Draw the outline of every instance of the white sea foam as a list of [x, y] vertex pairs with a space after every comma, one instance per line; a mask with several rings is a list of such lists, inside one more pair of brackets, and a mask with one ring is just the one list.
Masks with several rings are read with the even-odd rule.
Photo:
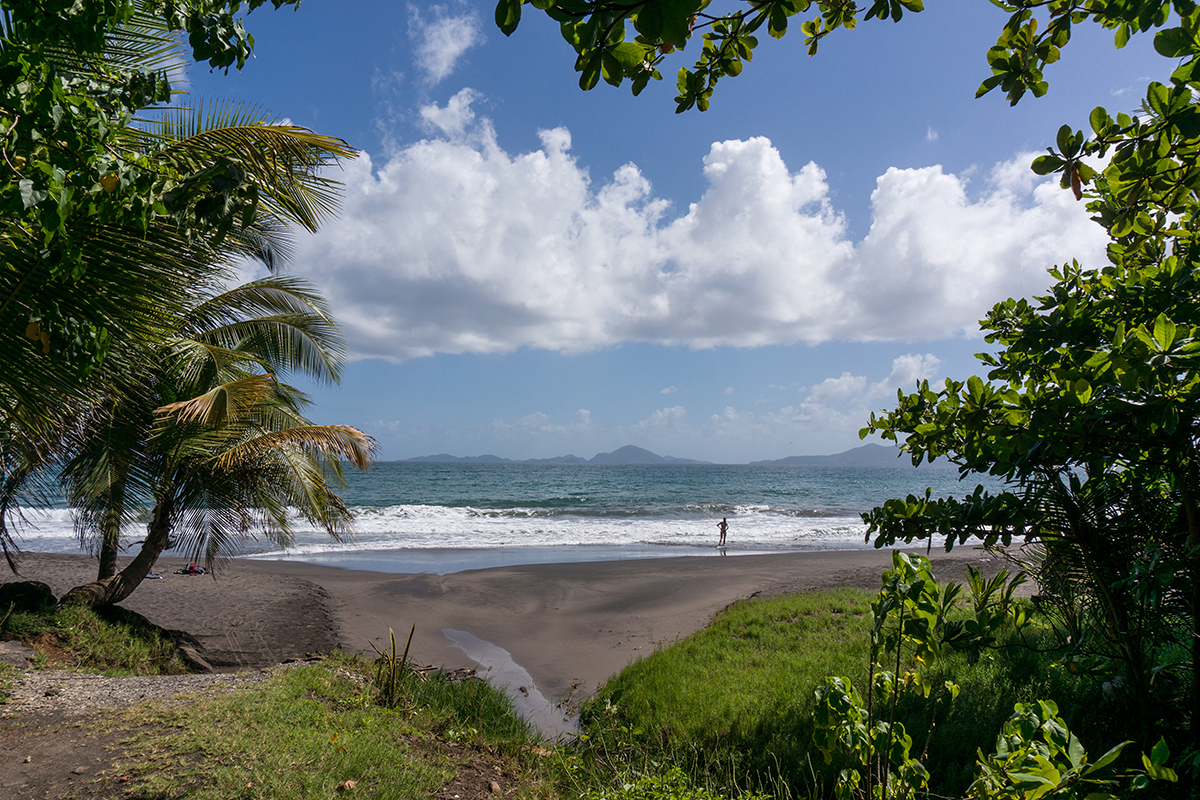
[[[367, 511], [356, 518], [354, 541], [334, 543], [320, 531], [305, 525], [298, 525], [293, 547], [261, 553], [269, 558], [343, 551], [448, 548], [492, 548], [573, 546], [709, 546], [716, 541], [716, 518], [604, 517], [563, 515], [544, 516], [536, 509], [489, 509], [407, 506]], [[740, 508], [730, 515], [729, 545], [736, 549], [771, 550], [800, 549], [839, 549], [863, 547], [865, 529], [859, 517], [805, 516], [775, 513], [765, 508]]]
[[[634, 545], [679, 546], [711, 546], [717, 538], [716, 516], [698, 514], [682, 517], [629, 515], [589, 516], [527, 508], [501, 509], [420, 505], [355, 508], [354, 534], [339, 543], [303, 519], [295, 519], [293, 546], [281, 549], [264, 536], [248, 539], [242, 554], [271, 558], [371, 550], [597, 546], [618, 547]], [[768, 507], [746, 505], [726, 514], [730, 519], [729, 546], [736, 550], [841, 549], [863, 547], [864, 526], [858, 517], [806, 515], [774, 511]], [[21, 526], [17, 540], [23, 550], [47, 552], [79, 552], [79, 545], [69, 510], [26, 511], [26, 524]], [[141, 530], [125, 531], [127, 541], [140, 538]]]

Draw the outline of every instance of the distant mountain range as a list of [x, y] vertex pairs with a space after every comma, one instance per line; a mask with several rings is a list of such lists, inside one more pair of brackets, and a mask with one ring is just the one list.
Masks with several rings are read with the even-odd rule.
[[711, 464], [712, 462], [699, 461], [658, 455], [650, 451], [628, 444], [610, 453], [600, 453], [589, 459], [569, 455], [545, 459], [513, 460], [491, 455], [460, 457], [443, 454], [404, 459], [407, 462], [444, 463], [481, 463], [498, 464], [509, 463], [532, 464], [577, 464], [610, 465], [675, 464]]
[[[589, 459], [571, 455], [542, 459], [513, 460], [491, 455], [458, 457], [446, 453], [405, 459], [406, 462], [437, 463], [522, 464], [654, 465], [675, 464], [710, 464], [714, 462], [701, 461], [658, 455], [645, 449], [628, 444], [610, 453], [600, 453]], [[838, 454], [818, 456], [794, 456], [776, 460], [750, 462], [753, 465], [867, 467], [913, 468], [908, 458], [902, 458], [899, 449], [871, 443]]]
[[[753, 465], [807, 466], [866, 467], [884, 467], [914, 469], [908, 456], [902, 453], [898, 447], [881, 445], [872, 443], [848, 450], [838, 454], [817, 456], [793, 456], [775, 460], [749, 462]], [[928, 464], [921, 468], [928, 468]]]

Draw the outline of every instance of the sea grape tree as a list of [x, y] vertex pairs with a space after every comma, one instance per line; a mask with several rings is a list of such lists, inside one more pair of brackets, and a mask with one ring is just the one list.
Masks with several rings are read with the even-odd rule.
[[[823, 39], [839, 29], [851, 30], [868, 20], [901, 21], [906, 14], [924, 11], [924, 0], [741, 0], [712, 11], [709, 0], [499, 0], [495, 13], [496, 25], [510, 37], [520, 24], [526, 4], [541, 11], [560, 24], [562, 36], [576, 53], [575, 68], [582, 89], [590, 90], [601, 80], [616, 87], [628, 80], [636, 96], [653, 80], [662, 80], [661, 68], [671, 59], [692, 60], [681, 54], [698, 37], [700, 50], [690, 66], [680, 66], [677, 75], [677, 113], [694, 108], [707, 111], [720, 78], [738, 76], [751, 60], [763, 34], [777, 40], [796, 28], [809, 55], [815, 55]], [[1155, 44], [1164, 55], [1184, 57], [1195, 40], [1197, 8], [1191, 0], [990, 0], [1010, 15], [987, 59], [992, 74], [979, 85], [978, 96], [1000, 88], [1014, 105], [1027, 93], [1041, 97], [1049, 89], [1044, 70], [1059, 59], [1075, 25], [1091, 21], [1113, 31], [1117, 47], [1123, 47], [1136, 34], [1161, 28]]]

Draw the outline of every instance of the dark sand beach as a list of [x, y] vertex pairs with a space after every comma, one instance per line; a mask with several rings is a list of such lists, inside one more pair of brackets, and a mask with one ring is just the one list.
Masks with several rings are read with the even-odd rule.
[[[829, 551], [711, 558], [669, 558], [499, 567], [446, 574], [393, 574], [331, 568], [284, 561], [232, 560], [213, 577], [172, 574], [183, 562], [164, 558], [155, 569], [166, 577], [145, 582], [123, 605], [166, 628], [186, 631], [199, 640], [206, 658], [217, 668], [227, 670], [258, 667], [333, 649], [367, 653], [386, 642], [389, 626], [402, 638], [415, 623], [412, 657], [417, 663], [454, 668], [476, 665], [443, 631], [463, 632], [507, 651], [549, 701], [585, 694], [633, 660], [703, 627], [716, 612], [741, 598], [844, 586], [876, 589], [891, 556], [881, 551]], [[30, 553], [21, 557], [22, 578], [47, 582], [57, 595], [93, 576], [94, 562], [85, 556]], [[932, 552], [939, 579], [960, 578], [968, 561], [990, 560], [981, 550], [963, 548], [951, 554]], [[0, 579], [15, 579], [4, 566]]]

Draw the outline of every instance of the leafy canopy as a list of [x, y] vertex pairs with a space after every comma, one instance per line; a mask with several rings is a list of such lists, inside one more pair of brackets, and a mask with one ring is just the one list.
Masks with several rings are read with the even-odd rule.
[[[731, 11], [710, 12], [707, 0], [499, 0], [495, 13], [497, 26], [508, 36], [518, 28], [525, 4], [542, 11], [560, 24], [563, 37], [575, 51], [580, 87], [590, 91], [600, 80], [617, 87], [628, 79], [636, 96], [652, 80], [662, 80], [660, 66], [700, 36], [700, 52], [690, 67], [680, 67], [677, 78], [677, 114], [692, 108], [708, 109], [719, 78], [739, 76], [758, 46], [760, 34], [781, 40], [797, 23], [808, 55], [815, 55], [822, 40], [838, 29], [855, 29], [861, 20], [902, 20], [906, 12], [923, 12], [924, 0], [739, 0]], [[1179, 26], [1162, 30], [1155, 38], [1156, 48], [1169, 57], [1189, 57], [1196, 42], [1197, 8], [1193, 0], [990, 0], [1011, 15], [987, 58], [992, 74], [981, 83], [978, 96], [1000, 87], [1014, 105], [1027, 92], [1041, 97], [1048, 89], [1044, 68], [1058, 60], [1075, 24], [1093, 22], [1113, 31], [1117, 47], [1123, 47], [1133, 35], [1175, 23]]]
[[[201, 253], [192, 275], [182, 278], [151, 266], [170, 255], [219, 249], [232, 229], [249, 227], [269, 191], [257, 164], [210, 151], [201, 159], [164, 144], [162, 122], [145, 119], [145, 113], [172, 101], [171, 80], [181, 67], [176, 35], [186, 34], [192, 56], [217, 68], [241, 67], [252, 52], [253, 40], [236, 14], [258, 8], [265, 0], [0, 0], [0, 384], [6, 399], [38, 406], [48, 403], [42, 388], [73, 389], [105, 359], [113, 347], [155, 331], [154, 306], [172, 301], [193, 279], [204, 280]], [[311, 207], [284, 204], [269, 208], [285, 222], [313, 229], [317, 221]], [[313, 171], [325, 161], [304, 161], [285, 151], [262, 150], [289, 170]], [[352, 154], [342, 141], [325, 139], [338, 157]], [[271, 0], [275, 8], [298, 0]]]

